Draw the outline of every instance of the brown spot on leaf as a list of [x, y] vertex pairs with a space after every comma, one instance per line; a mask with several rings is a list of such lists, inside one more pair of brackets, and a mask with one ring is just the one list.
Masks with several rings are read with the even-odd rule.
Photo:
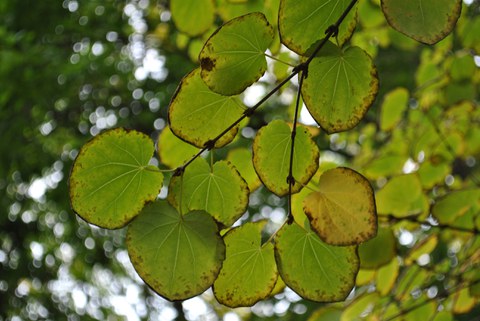
[[214, 69], [216, 64], [215, 60], [211, 59], [207, 57], [206, 58], [202, 58], [200, 62], [201, 67], [203, 70], [210, 71]]

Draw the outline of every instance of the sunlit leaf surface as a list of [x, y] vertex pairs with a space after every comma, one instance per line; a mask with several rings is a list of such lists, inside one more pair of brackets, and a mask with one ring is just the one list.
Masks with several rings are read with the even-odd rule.
[[353, 128], [358, 124], [374, 101], [378, 90], [378, 84], [377, 71], [369, 55], [358, 47], [350, 47], [342, 50], [332, 43], [328, 43], [312, 61], [308, 70], [308, 76], [304, 81], [302, 88], [302, 96], [309, 111], [318, 124], [328, 133], [340, 132]]
[[454, 28], [461, 12], [462, 4], [462, 0], [407, 0], [403, 1], [391, 0], [382, 0], [381, 3], [383, 11], [387, 20], [392, 27], [398, 31], [418, 41], [428, 44], [434, 44], [446, 37]]
[[[174, 134], [180, 138], [200, 148], [204, 147], [207, 142], [215, 138], [225, 130], [226, 126], [230, 125], [241, 116], [246, 107], [241, 102], [237, 97], [228, 97], [212, 92], [205, 84], [200, 76], [200, 69], [196, 69], [184, 77], [175, 94], [170, 104], [168, 117], [171, 129]], [[238, 127], [235, 127], [216, 142], [215, 147], [220, 147], [225, 145], [232, 141], [238, 131]]]
[[304, 201], [304, 210], [310, 220], [312, 227], [326, 243], [334, 245], [349, 245], [362, 243], [375, 236], [377, 231], [377, 224], [376, 209], [373, 190], [369, 182], [360, 173], [348, 168], [340, 167], [324, 172], [320, 178], [318, 188], [318, 192], [311, 193]]
[[345, 299], [355, 284], [355, 279], [359, 266], [359, 262], [355, 246], [338, 247], [329, 245], [323, 242], [315, 232], [303, 228], [295, 223], [283, 226], [275, 237], [275, 255], [280, 275], [287, 285], [303, 298], [315, 301], [323, 302], [340, 301]]
[[199, 149], [181, 140], [172, 133], [169, 127], [165, 127], [162, 131], [158, 139], [158, 154], [161, 162], [171, 168], [175, 168], [182, 165], [189, 159], [199, 151]]
[[119, 128], [104, 132], [83, 146], [76, 159], [71, 172], [70, 181], [70, 197], [73, 210], [84, 219], [90, 223], [101, 227], [111, 229], [123, 227], [143, 209], [144, 203], [155, 200], [162, 186], [163, 176], [156, 167], [148, 164], [154, 153], [154, 143], [148, 136], [136, 131], [129, 131]]
[[267, 298], [274, 287], [276, 283], [278, 274], [274, 256], [273, 243], [261, 244], [261, 232], [267, 221], [260, 221], [255, 223], [247, 223], [228, 232], [224, 237], [226, 248], [226, 257], [219, 275], [214, 284], [214, 292], [215, 296], [219, 302], [229, 307], [250, 306], [263, 299]]
[[213, 24], [215, 16], [214, 0], [170, 0], [170, 10], [174, 22], [178, 29], [191, 36], [195, 36], [200, 35], [208, 30]]
[[267, 65], [265, 55], [265, 51], [273, 40], [274, 36], [274, 32], [272, 27], [266, 19], [264, 15], [260, 13], [252, 13], [234, 19], [219, 28], [206, 42], [199, 56], [202, 71], [201, 75], [207, 86], [214, 91], [224, 95], [234, 95], [239, 93], [259, 79], [267, 69]]
[[126, 239], [129, 256], [137, 272], [146, 283], [157, 293], [169, 300], [183, 300], [202, 293], [212, 285], [219, 272], [225, 253], [225, 245], [218, 233], [217, 227], [211, 216], [202, 211], [195, 211], [182, 215], [164, 201], [149, 204], [129, 226]]
[[[287, 179], [289, 172], [291, 144], [291, 130], [288, 124], [280, 120], [276, 120], [271, 122], [266, 126], [260, 129], [255, 138], [253, 148], [253, 164], [258, 175], [267, 188], [274, 193], [280, 196], [288, 194], [289, 186]], [[292, 189], [293, 193], [298, 192], [311, 178], [318, 168], [319, 154], [318, 148], [311, 138], [306, 128], [299, 125], [295, 139], [293, 169], [293, 176], [297, 182]]]

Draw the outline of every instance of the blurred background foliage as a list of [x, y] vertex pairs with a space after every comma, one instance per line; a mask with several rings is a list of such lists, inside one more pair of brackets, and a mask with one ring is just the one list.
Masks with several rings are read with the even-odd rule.
[[[351, 43], [362, 47], [375, 59], [380, 79], [380, 94], [364, 120], [352, 131], [327, 136], [312, 128], [321, 151], [321, 167], [348, 165], [363, 173], [378, 190], [379, 222], [393, 234], [392, 253], [387, 249], [382, 262], [366, 262], [357, 279], [358, 286], [350, 301], [324, 309], [321, 304], [305, 301], [288, 290], [250, 308], [231, 310], [219, 305], [210, 293], [179, 303], [167, 302], [150, 291], [133, 271], [124, 245], [124, 230], [109, 231], [93, 227], [77, 218], [70, 210], [67, 181], [70, 169], [80, 147], [91, 137], [108, 128], [123, 126], [141, 131], [156, 139], [165, 127], [168, 104], [181, 78], [196, 66], [196, 58], [204, 42], [219, 23], [244, 13], [260, 10], [274, 23], [279, 0], [215, 1], [215, 17], [203, 32], [188, 35], [175, 25], [167, 1], [142, 0], [66, 1], [5, 0], [0, 2], [0, 200], [0, 320], [280, 320], [323, 320], [327, 314], [334, 320], [347, 305], [342, 321], [368, 318], [370, 306], [381, 306], [378, 291], [397, 308], [391, 315], [400, 314], [398, 319], [461, 320], [478, 320], [480, 289], [453, 293], [462, 296], [461, 300], [445, 294], [463, 281], [479, 280], [480, 250], [480, 205], [477, 196], [454, 198], [447, 205], [445, 196], [453, 192], [480, 188], [480, 111], [478, 107], [480, 75], [480, 1], [466, 2], [455, 32], [435, 46], [421, 45], [391, 29], [379, 9], [379, 1], [361, 0], [358, 7], [359, 22]], [[242, 129], [240, 137], [229, 147], [216, 153], [222, 158], [233, 147], [250, 146], [254, 132], [274, 118], [291, 119], [295, 88], [294, 83], [270, 99]], [[265, 217], [280, 223], [285, 216], [285, 201], [261, 188], [251, 195], [248, 217]], [[267, 75], [243, 94], [245, 104], [251, 105], [288, 72], [287, 67], [272, 60]], [[282, 51], [278, 40], [269, 50], [294, 63], [298, 58]], [[375, 269], [389, 262], [396, 265], [397, 255], [400, 268], [391, 273]], [[403, 312], [419, 302], [427, 302], [415, 314]], [[430, 313], [444, 305], [451, 313], [445, 317], [438, 312]], [[395, 275], [390, 285], [384, 275]], [[309, 124], [309, 118], [303, 113], [302, 122]]]

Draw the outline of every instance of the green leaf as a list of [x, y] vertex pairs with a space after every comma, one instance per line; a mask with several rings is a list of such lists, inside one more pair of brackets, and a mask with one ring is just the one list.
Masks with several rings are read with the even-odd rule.
[[220, 270], [225, 253], [225, 245], [218, 233], [217, 227], [213, 219], [206, 213], [202, 211], [195, 211], [182, 215], [164, 201], [149, 204], [129, 226], [126, 239], [129, 256], [138, 274], [155, 292], [169, 300], [183, 300], [202, 293], [212, 285]]
[[455, 191], [448, 194], [446, 196], [435, 203], [432, 209], [432, 214], [440, 223], [444, 224], [448, 224], [453, 222], [457, 220], [473, 209], [478, 209], [480, 206], [480, 189], [473, 189], [471, 190]]
[[396, 255], [396, 239], [391, 229], [387, 228], [379, 228], [376, 237], [375, 237], [359, 246], [358, 252], [360, 259], [360, 264], [362, 268], [367, 269], [375, 269], [385, 265], [389, 263]]
[[404, 112], [408, 106], [409, 93], [407, 89], [400, 87], [391, 91], [385, 95], [381, 107], [381, 113], [380, 124], [381, 130], [386, 131], [390, 131], [394, 129], [401, 120]]
[[205, 32], [213, 25], [215, 14], [214, 0], [170, 0], [170, 10], [174, 23], [179, 30], [191, 36], [195, 36], [203, 34]]
[[304, 201], [304, 210], [310, 220], [312, 229], [316, 231], [322, 240], [329, 244], [336, 245], [350, 245], [362, 243], [375, 236], [377, 231], [377, 220], [374, 193], [370, 183], [359, 173], [351, 169], [343, 167], [332, 169], [323, 173], [319, 181], [318, 192], [311, 193]]
[[319, 125], [328, 133], [338, 132], [348, 130], [356, 126], [364, 116], [374, 100], [378, 91], [378, 84], [377, 71], [369, 55], [358, 47], [350, 47], [344, 50], [331, 43], [327, 43], [318, 56], [309, 64], [308, 77], [304, 80], [302, 88], [302, 96], [309, 112]]
[[418, 215], [428, 210], [429, 206], [428, 200], [424, 194], [422, 188], [421, 183], [417, 175], [413, 174], [407, 174], [394, 177], [390, 180], [387, 183], [376, 195], [377, 207], [377, 211], [379, 214], [392, 215], [400, 218], [414, 215]]
[[158, 141], [158, 151], [159, 157], [162, 163], [170, 168], [175, 168], [182, 165], [194, 155], [199, 151], [199, 149], [181, 140], [175, 136], [172, 132], [169, 127], [165, 127], [159, 136]]
[[227, 226], [231, 226], [235, 221], [245, 213], [248, 205], [249, 192], [247, 184], [234, 167], [229, 162], [223, 161], [216, 162], [212, 168], [202, 157], [189, 164], [182, 176], [176, 176], [172, 178], [169, 188], [169, 194], [168, 198], [171, 204], [178, 208], [183, 212], [194, 210], [203, 210], [209, 213], [218, 221]]
[[261, 232], [267, 222], [263, 221], [252, 223], [247, 223], [231, 230], [223, 237], [226, 245], [226, 257], [219, 275], [213, 286], [215, 296], [220, 303], [229, 307], [251, 306], [257, 302], [268, 297], [276, 283], [278, 275], [272, 243], [268, 243], [262, 246], [261, 241]]
[[341, 317], [340, 321], [355, 321], [364, 319], [360, 317], [367, 311], [372, 311], [376, 304], [377, 305], [380, 298], [378, 292], [373, 292], [369, 293], [366, 293], [358, 297], [347, 306], [344, 310]]
[[356, 252], [356, 246], [339, 247], [326, 244], [311, 230], [305, 230], [295, 223], [284, 225], [278, 232], [275, 238], [275, 256], [280, 275], [287, 285], [303, 298], [319, 302], [328, 302], [344, 300], [350, 292], [355, 283], [355, 277], [359, 268], [359, 261]]
[[342, 310], [338, 308], [329, 306], [323, 306], [315, 311], [308, 319], [307, 321], [340, 321], [341, 316], [342, 314]]
[[[324, 36], [325, 32], [329, 26], [334, 25], [337, 20], [348, 6], [350, 2], [349, 0], [327, 1], [329, 0], [306, 0], [302, 1], [292, 0], [281, 0], [279, 14], [279, 27], [281, 42], [289, 48], [299, 54], [303, 55], [313, 48]], [[352, 34], [356, 24], [356, 8], [354, 8], [346, 17], [339, 29], [338, 40], [341, 46], [349, 39]]]
[[383, 296], [388, 295], [392, 290], [399, 274], [400, 269], [400, 265], [398, 260], [395, 256], [388, 264], [383, 266], [379, 268], [376, 274], [376, 288], [379, 293]]
[[233, 164], [247, 183], [250, 191], [254, 191], [261, 186], [261, 182], [255, 171], [252, 161], [252, 153], [250, 149], [244, 148], [237, 148], [229, 151], [227, 155], [227, 160]]
[[445, 38], [454, 28], [461, 12], [462, 4], [462, 0], [406, 0], [402, 1], [392, 0], [381, 0], [382, 9], [389, 24], [398, 31], [420, 42], [432, 45]]
[[[289, 172], [291, 145], [291, 130], [288, 124], [281, 120], [275, 120], [259, 130], [254, 140], [253, 147], [253, 164], [258, 175], [266, 187], [278, 196], [282, 196], [288, 194], [289, 190], [289, 185], [287, 179]], [[292, 194], [300, 191], [303, 186], [307, 184], [318, 168], [319, 156], [318, 148], [311, 138], [306, 128], [298, 125], [295, 139], [293, 169], [293, 176], [296, 182], [292, 188]]]
[[155, 200], [162, 186], [163, 176], [156, 167], [148, 164], [154, 153], [154, 143], [148, 136], [136, 131], [129, 131], [119, 128], [104, 132], [94, 138], [82, 147], [73, 165], [70, 177], [70, 196], [72, 208], [77, 214], [90, 223], [104, 228], [113, 229], [123, 227], [139, 213], [147, 202]]
[[215, 92], [225, 95], [233, 95], [238, 94], [255, 82], [263, 75], [267, 68], [267, 64], [265, 55], [265, 51], [273, 40], [274, 36], [274, 32], [272, 27], [268, 22], [263, 14], [256, 12], [233, 19], [222, 26], [207, 40], [199, 56], [201, 67], [201, 76], [209, 88]]
[[[200, 69], [196, 69], [183, 78], [170, 104], [168, 116], [171, 130], [178, 137], [202, 149], [206, 143], [215, 138], [225, 130], [226, 126], [235, 122], [242, 114], [246, 108], [237, 97], [228, 97], [217, 94], [211, 91], [202, 80], [200, 76]], [[238, 126], [232, 129], [216, 142], [215, 147], [221, 147], [227, 144], [233, 140], [238, 130]]]
[[438, 235], [434, 234], [432, 234], [416, 244], [408, 253], [408, 254], [404, 256], [404, 262], [407, 266], [412, 264], [420, 257], [425, 254], [429, 254], [437, 247], [438, 243]]

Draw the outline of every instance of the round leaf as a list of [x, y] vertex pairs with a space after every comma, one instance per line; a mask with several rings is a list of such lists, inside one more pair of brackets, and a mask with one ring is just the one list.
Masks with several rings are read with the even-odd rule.
[[170, 0], [170, 11], [172, 15], [172, 19], [179, 30], [191, 36], [195, 36], [200, 35], [207, 31], [212, 25], [214, 21], [215, 13], [214, 0]]
[[253, 223], [247, 223], [237, 228], [231, 230], [225, 235], [224, 239], [226, 246], [226, 257], [219, 275], [215, 282], [213, 287], [215, 296], [220, 303], [230, 307], [251, 306], [257, 302], [268, 297], [275, 285], [277, 280], [278, 274], [274, 256], [273, 247], [273, 243], [268, 243], [262, 246], [261, 241], [261, 233], [267, 221], [261, 221]]
[[420, 42], [427, 44], [434, 44], [446, 37], [454, 28], [461, 12], [462, 4], [462, 0], [406, 0], [402, 1], [392, 0], [381, 0], [382, 9], [389, 24], [398, 31]]
[[182, 176], [173, 177], [170, 183], [169, 201], [184, 212], [191, 210], [203, 210], [209, 213], [218, 221], [227, 226], [231, 225], [240, 217], [244, 214], [248, 206], [249, 192], [247, 184], [234, 167], [229, 163], [225, 161], [220, 161], [215, 163], [211, 169], [209, 165], [204, 159], [200, 158], [190, 164], [186, 169]]
[[[206, 143], [215, 138], [224, 131], [227, 126], [235, 122], [241, 116], [245, 109], [243, 105], [237, 97], [228, 97], [217, 94], [211, 91], [202, 80], [200, 76], [200, 69], [196, 69], [186, 76], [184, 78], [178, 88], [170, 104], [168, 117], [171, 129], [174, 134], [180, 138], [202, 149]], [[235, 127], [216, 142], [215, 147], [221, 147], [227, 144], [233, 140], [239, 128]]]
[[[330, 1], [328, 0], [305, 0], [301, 1], [295, 0], [283, 0], [280, 2], [279, 19], [279, 30], [282, 43], [295, 52], [302, 55], [313, 49], [320, 39], [324, 37], [324, 33], [330, 26], [335, 24], [337, 20], [348, 6], [351, 1], [347, 0]], [[339, 29], [338, 40], [341, 45], [347, 41], [353, 33], [356, 23], [356, 9], [352, 9], [348, 14]]]
[[154, 152], [154, 143], [148, 136], [136, 131], [129, 131], [119, 128], [104, 132], [94, 138], [82, 147], [73, 165], [69, 183], [71, 204], [74, 211], [89, 223], [105, 228], [113, 229], [123, 227], [141, 211], [145, 203], [156, 199], [163, 182], [163, 174], [159, 172], [157, 168], [148, 164]]
[[[281, 120], [275, 120], [259, 130], [254, 140], [253, 147], [253, 164], [258, 175], [266, 187], [271, 191], [279, 196], [287, 195], [289, 191], [289, 185], [286, 180], [289, 174], [291, 143], [291, 130], [288, 124]], [[293, 175], [296, 182], [292, 188], [292, 194], [301, 190], [302, 186], [306, 185], [318, 168], [319, 160], [319, 153], [317, 145], [313, 142], [307, 129], [302, 126], [298, 126], [295, 139], [293, 167]]]
[[183, 216], [167, 203], [162, 201], [149, 204], [129, 226], [126, 239], [129, 256], [138, 274], [154, 291], [169, 300], [183, 300], [202, 293], [212, 285], [220, 270], [225, 253], [225, 246], [219, 234], [214, 220], [206, 213], [202, 211], [191, 212]]
[[326, 171], [321, 176], [319, 181], [318, 192], [311, 193], [304, 201], [304, 210], [310, 220], [312, 227], [326, 243], [334, 245], [349, 245], [362, 243], [375, 236], [377, 231], [377, 222], [376, 209], [373, 189], [368, 181], [362, 175], [351, 169], [341, 167]]
[[206, 84], [214, 91], [224, 95], [233, 95], [241, 93], [243, 90], [255, 82], [263, 75], [267, 68], [265, 52], [268, 47], [273, 40], [274, 36], [274, 32], [272, 27], [268, 22], [263, 14], [256, 12], [233, 19], [222, 26], [207, 40], [199, 56], [202, 71], [201, 75]]
[[338, 132], [348, 130], [356, 126], [364, 116], [374, 100], [378, 91], [378, 84], [377, 71], [369, 55], [358, 47], [349, 47], [345, 51], [331, 43], [327, 43], [318, 56], [309, 64], [308, 77], [304, 80], [302, 88], [302, 96], [309, 112], [319, 125], [328, 133]]
[[278, 232], [275, 238], [275, 256], [280, 275], [287, 285], [303, 298], [319, 302], [328, 302], [344, 300], [350, 292], [355, 283], [355, 278], [359, 268], [359, 261], [356, 252], [356, 246], [339, 247], [326, 244], [313, 231], [304, 229], [295, 223], [283, 226]]

